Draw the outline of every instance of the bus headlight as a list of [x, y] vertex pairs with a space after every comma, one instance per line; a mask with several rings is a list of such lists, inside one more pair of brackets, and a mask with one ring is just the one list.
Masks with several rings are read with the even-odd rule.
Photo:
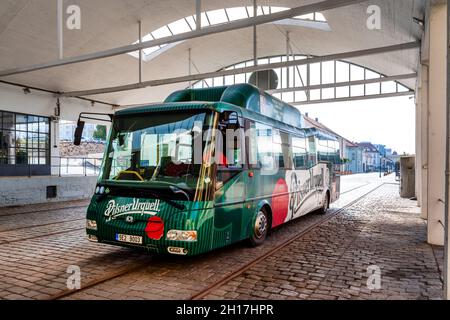
[[93, 235], [88, 235], [87, 237], [89, 241], [94, 242], [98, 242], [98, 240], [97, 236]]
[[169, 230], [166, 236], [166, 240], [184, 241], [189, 242], [193, 242], [197, 241], [197, 231], [189, 231], [173, 230]]
[[86, 222], [86, 229], [93, 230], [97, 231], [97, 224], [95, 220], [91, 220], [87, 219]]

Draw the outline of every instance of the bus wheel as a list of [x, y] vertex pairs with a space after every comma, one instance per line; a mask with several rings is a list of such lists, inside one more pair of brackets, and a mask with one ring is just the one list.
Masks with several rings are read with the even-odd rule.
[[267, 236], [269, 229], [269, 220], [268, 215], [265, 209], [261, 208], [257, 214], [255, 220], [252, 230], [252, 235], [249, 240], [250, 245], [254, 247], [261, 245], [265, 240]]
[[326, 214], [328, 209], [329, 209], [329, 193], [327, 192], [326, 191], [325, 196], [323, 202], [323, 204], [321, 208], [319, 209], [319, 213], [322, 214]]

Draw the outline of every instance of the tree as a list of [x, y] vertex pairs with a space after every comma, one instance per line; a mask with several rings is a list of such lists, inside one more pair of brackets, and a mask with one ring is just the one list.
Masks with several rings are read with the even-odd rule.
[[106, 140], [106, 126], [102, 125], [98, 125], [97, 124], [96, 129], [93, 134], [93, 138], [102, 140]]

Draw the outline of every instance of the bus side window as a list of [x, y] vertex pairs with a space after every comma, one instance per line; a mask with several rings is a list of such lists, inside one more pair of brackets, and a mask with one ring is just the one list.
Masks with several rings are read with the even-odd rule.
[[283, 161], [283, 166], [281, 166], [281, 160], [280, 163], [280, 168], [283, 168], [289, 170], [293, 169], [293, 160], [292, 151], [291, 138], [289, 134], [284, 132], [280, 132], [281, 142], [282, 154], [281, 154]]
[[293, 136], [292, 139], [292, 148], [294, 164], [296, 170], [302, 170], [307, 169], [307, 156], [306, 145], [306, 141], [305, 137], [301, 137]]
[[257, 149], [257, 166], [262, 169], [266, 170], [270, 170], [274, 169], [275, 165], [274, 156], [274, 144], [272, 139], [273, 133], [273, 128], [269, 126], [260, 123], [256, 123]]
[[307, 138], [307, 142], [308, 162], [308, 168], [314, 167], [317, 163], [317, 155], [316, 140], [315, 136], [311, 136]]
[[288, 134], [275, 129], [274, 128], [272, 137], [273, 147], [273, 152], [274, 160], [279, 169], [292, 169], [292, 159], [290, 142], [290, 138]]
[[223, 113], [219, 122], [219, 133], [216, 142], [217, 181], [216, 189], [220, 189], [220, 187], [242, 171], [244, 162], [245, 148], [243, 141], [244, 136], [237, 113], [234, 112], [230, 113]]
[[319, 136], [317, 140], [318, 143], [317, 146], [318, 161], [328, 161], [328, 147], [327, 140], [325, 137], [321, 136]]
[[220, 134], [217, 138], [216, 145], [216, 161], [218, 162], [219, 168], [229, 168], [242, 169], [244, 162], [244, 154], [245, 147], [243, 143], [243, 129], [240, 125], [241, 122], [236, 112], [230, 112], [222, 114], [219, 125]]
[[260, 167], [258, 164], [258, 159], [257, 136], [257, 132], [255, 122], [247, 119], [245, 120], [246, 144], [247, 156], [246, 160], [248, 164], [250, 169], [254, 170], [255, 169], [259, 169]]

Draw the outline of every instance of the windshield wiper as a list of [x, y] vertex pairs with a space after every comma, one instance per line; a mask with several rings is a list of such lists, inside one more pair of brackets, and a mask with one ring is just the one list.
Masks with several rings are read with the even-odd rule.
[[184, 204], [180, 204], [170, 199], [147, 188], [132, 186], [120, 185], [114, 186], [116, 188], [124, 188], [131, 189], [148, 193], [150, 195], [155, 198], [159, 199], [180, 210], [185, 210], [186, 208]]
[[185, 190], [175, 185], [172, 184], [168, 186], [174, 194], [183, 194], [187, 199], [187, 201], [190, 201], [190, 194]]

